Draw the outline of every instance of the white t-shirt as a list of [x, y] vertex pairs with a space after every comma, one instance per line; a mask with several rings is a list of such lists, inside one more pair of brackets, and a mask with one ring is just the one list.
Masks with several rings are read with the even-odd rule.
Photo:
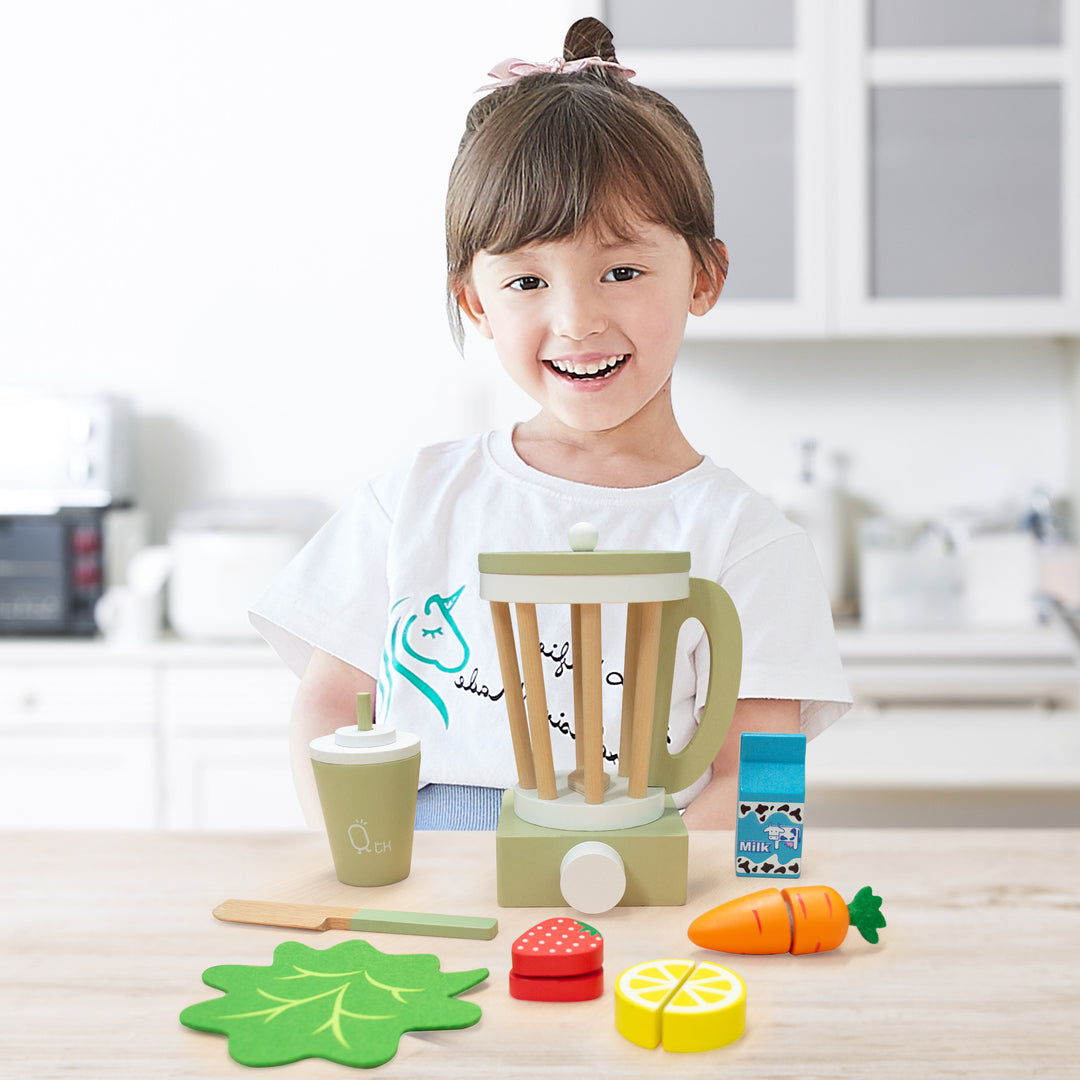
[[[821, 573], [808, 536], [738, 478], [707, 459], [673, 480], [637, 489], [598, 487], [549, 476], [526, 465], [513, 448], [510, 428], [426, 448], [384, 475], [365, 484], [291, 562], [252, 608], [251, 622], [298, 675], [303, 673], [314, 646], [377, 678], [377, 716], [422, 739], [421, 783], [450, 783], [506, 788], [517, 780], [489, 605], [479, 597], [478, 552], [567, 550], [570, 526], [586, 520], [599, 529], [599, 549], [690, 551], [692, 575], [716, 580], [732, 597], [744, 632], [740, 697], [800, 700], [802, 730], [812, 738], [851, 707]], [[568, 607], [540, 604], [538, 616], [555, 770], [574, 768], [572, 674]], [[701, 715], [708, 670], [708, 644], [700, 624], [690, 620], [680, 632], [669, 722], [670, 750], [687, 744]], [[618, 760], [625, 605], [603, 606], [604, 744], [607, 761]], [[683, 806], [709, 781], [708, 773], [675, 799]]]

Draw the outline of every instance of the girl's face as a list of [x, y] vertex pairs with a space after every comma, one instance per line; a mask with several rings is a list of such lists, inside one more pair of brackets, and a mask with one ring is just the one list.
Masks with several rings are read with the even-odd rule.
[[589, 230], [562, 241], [533, 243], [499, 256], [481, 250], [473, 260], [471, 276], [459, 299], [463, 310], [482, 335], [492, 339], [501, 362], [514, 381], [554, 420], [579, 432], [611, 431], [638, 415], [668, 383], [682, 340], [688, 313], [703, 314], [714, 305], [721, 287], [696, 266], [686, 241], [665, 227], [643, 222], [630, 241], [606, 241]]

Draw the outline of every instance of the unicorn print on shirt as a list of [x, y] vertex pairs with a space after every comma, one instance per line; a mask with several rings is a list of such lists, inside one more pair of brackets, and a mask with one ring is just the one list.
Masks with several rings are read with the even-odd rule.
[[403, 598], [392, 604], [389, 636], [381, 659], [378, 692], [388, 711], [393, 694], [403, 680], [422, 694], [438, 712], [445, 727], [449, 728], [449, 715], [446, 703], [428, 679], [436, 672], [451, 674], [461, 671], [469, 661], [470, 649], [451, 613], [466, 586], [462, 586], [450, 596], [433, 593], [420, 606], [411, 604], [411, 597]]

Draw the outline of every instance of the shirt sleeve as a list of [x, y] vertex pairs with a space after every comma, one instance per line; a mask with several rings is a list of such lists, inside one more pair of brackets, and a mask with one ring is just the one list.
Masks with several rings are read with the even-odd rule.
[[822, 575], [810, 538], [799, 530], [777, 538], [739, 559], [724, 571], [720, 582], [732, 599], [739, 614], [743, 635], [743, 660], [739, 697], [797, 700], [801, 701], [801, 728], [810, 739], [847, 712], [852, 702], [837, 649], [833, 622]]
[[386, 566], [392, 518], [369, 483], [360, 489], [319, 531], [277, 577], [249, 610], [249, 620], [291, 670], [301, 676], [316, 647], [377, 678], [385, 631], [388, 596]]

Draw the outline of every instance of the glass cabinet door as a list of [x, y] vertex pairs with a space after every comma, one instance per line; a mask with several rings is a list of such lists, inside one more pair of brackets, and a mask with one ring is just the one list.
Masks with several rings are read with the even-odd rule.
[[601, 17], [612, 31], [617, 53], [621, 56], [624, 49], [641, 50], [684, 49], [749, 50], [755, 49], [790, 50], [795, 47], [795, 0], [701, 0], [670, 0], [666, 3], [658, 3], [654, 0], [607, 0]]
[[1062, 42], [1062, 0], [870, 0], [868, 12], [867, 41], [871, 49], [920, 48], [940, 48], [1061, 46]]
[[1009, 85], [1001, 86], [878, 86], [869, 91], [869, 295], [874, 298], [1061, 297], [1062, 289], [1061, 90], [1055, 85]]
[[1067, 334], [1080, 328], [1080, 181], [1077, 143], [1080, 66], [1074, 21], [1063, 20], [1063, 3], [1077, 10], [1076, 0], [839, 0], [834, 10], [836, 64], [831, 92], [835, 118], [835, 185], [842, 214], [837, 216], [837, 262], [832, 270], [838, 332]]
[[690, 322], [687, 335], [704, 337], [899, 336], [1080, 333], [1080, 0], [684, 0], [605, 0], [589, 7], [611, 27], [620, 59], [682, 109], [700, 134], [716, 192], [716, 229], [732, 256], [729, 284], [712, 314]]

